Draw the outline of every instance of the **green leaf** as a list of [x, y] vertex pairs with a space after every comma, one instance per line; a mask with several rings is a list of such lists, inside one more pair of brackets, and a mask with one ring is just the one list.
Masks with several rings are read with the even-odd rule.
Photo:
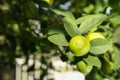
[[71, 19], [66, 17], [65, 19], [64, 17], [64, 27], [67, 33], [72, 37], [76, 35], [81, 35], [79, 33], [77, 24]]
[[84, 58], [84, 61], [89, 65], [95, 66], [99, 68], [101, 68], [101, 63], [98, 57], [89, 55], [87, 58]]
[[53, 12], [59, 15], [61, 15], [65, 17], [67, 17], [73, 20], [75, 20], [75, 18], [72, 13], [68, 11], [64, 11], [56, 10], [52, 9]]
[[59, 15], [60, 15], [64, 16], [63, 20], [64, 26], [65, 29], [68, 34], [72, 37], [76, 35], [79, 35], [78, 27], [75, 21], [76, 21], [75, 18], [71, 12], [65, 11], [55, 10], [51, 10], [54, 12]]
[[53, 27], [49, 27], [48, 29], [48, 33], [46, 34], [51, 35], [61, 33], [65, 33], [65, 30], [61, 27], [51, 26]]
[[67, 52], [66, 55], [68, 59], [70, 62], [74, 62], [75, 60], [75, 55], [71, 52]]
[[86, 20], [87, 19], [91, 17], [93, 15], [85, 15], [85, 16], [77, 18], [76, 20], [76, 24], [80, 24]]
[[114, 48], [114, 52], [112, 54], [112, 59], [114, 63], [113, 68], [115, 70], [119, 69], [120, 67], [120, 50], [116, 48]]
[[39, 11], [35, 4], [36, 3], [34, 3], [31, 1], [26, 1], [28, 2], [24, 2], [23, 5], [23, 13], [26, 18], [31, 18], [29, 19], [33, 18], [37, 18], [38, 20], [39, 16]]
[[69, 44], [65, 37], [65, 35], [61, 33], [62, 34], [58, 33], [60, 34], [55, 34], [48, 37], [48, 40], [57, 45], [62, 46], [68, 46]]
[[89, 31], [95, 27], [97, 27], [106, 19], [106, 15], [100, 14], [96, 14], [89, 17], [89, 18], [83, 21], [79, 27], [79, 31], [82, 33], [85, 33]]
[[112, 32], [112, 39], [114, 43], [116, 43], [120, 44], [120, 27], [116, 27], [118, 28], [114, 28], [114, 32]]
[[112, 44], [107, 41], [103, 39], [98, 38], [96, 39], [95, 39], [91, 41], [90, 42], [91, 47], [90, 50], [91, 53], [97, 55], [98, 54], [102, 54], [106, 52], [111, 46], [112, 48]]
[[120, 15], [117, 15], [115, 16], [111, 18], [110, 17], [110, 22], [115, 26], [119, 24], [120, 24], [120, 20], [119, 22], [120, 18]]

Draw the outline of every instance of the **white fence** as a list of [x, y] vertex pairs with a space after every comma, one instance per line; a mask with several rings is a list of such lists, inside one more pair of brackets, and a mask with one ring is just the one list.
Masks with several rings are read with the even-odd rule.
[[[73, 66], [72, 66], [66, 63], [67, 62], [63, 62], [58, 58], [60, 57], [53, 57], [52, 59], [51, 57], [52, 65], [53, 65], [55, 70], [51, 69], [48, 69], [48, 75], [45, 76], [43, 80], [85, 80], [85, 76], [81, 73], [73, 69], [77, 67]], [[34, 60], [33, 55], [30, 55], [27, 66], [26, 64], [23, 63], [25, 63], [25, 59], [24, 57], [22, 58], [16, 58], [16, 63], [17, 61], [16, 68], [16, 80], [40, 80], [41, 70], [40, 71], [40, 66], [44, 66], [42, 67], [47, 68], [47, 67], [46, 65], [42, 65], [39, 59], [35, 59]], [[32, 66], [34, 63], [34, 70], [32, 71], [27, 72], [28, 68]]]

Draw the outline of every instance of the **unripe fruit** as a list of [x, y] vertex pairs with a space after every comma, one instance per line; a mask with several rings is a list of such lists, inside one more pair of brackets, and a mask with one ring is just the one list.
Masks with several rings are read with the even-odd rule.
[[70, 41], [69, 46], [71, 50], [75, 55], [76, 56], [83, 56], [87, 54], [90, 49], [90, 43], [89, 42], [85, 37], [81, 36], [77, 36], [73, 37]]
[[13, 27], [14, 32], [19, 33], [20, 31], [19, 30], [19, 26], [16, 22], [15, 24], [14, 22]]
[[88, 34], [87, 39], [90, 41], [97, 38], [105, 39], [105, 38], [102, 34], [97, 32], [93, 32], [93, 33]]
[[113, 68], [113, 62], [104, 60], [103, 59], [102, 64], [101, 71], [106, 74], [111, 74], [113, 71], [112, 66]]
[[87, 65], [84, 61], [80, 61], [76, 64], [79, 71], [85, 74], [89, 73], [92, 69], [93, 67], [89, 65]]

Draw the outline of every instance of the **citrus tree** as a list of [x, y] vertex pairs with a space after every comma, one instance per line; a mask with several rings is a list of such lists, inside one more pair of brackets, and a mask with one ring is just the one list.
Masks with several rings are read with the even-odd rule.
[[[113, 0], [115, 1], [109, 0], [6, 0], [2, 0], [0, 3], [0, 55], [2, 62], [1, 64], [8, 64], [12, 67], [14, 67], [15, 63], [14, 58], [24, 56], [28, 59], [28, 55], [32, 54], [36, 54], [38, 53], [42, 55], [46, 54], [50, 57], [56, 54], [60, 57], [61, 57], [61, 60], [67, 62], [71, 65], [75, 65], [78, 69], [81, 72], [85, 74], [87, 80], [97, 80], [101, 79], [101, 80], [106, 77], [110, 79], [114, 79], [115, 80], [120, 78], [119, 74], [120, 64], [120, 58], [119, 60], [120, 54], [120, 48], [119, 50], [120, 42], [120, 26], [119, 28], [120, 20], [119, 10], [120, 6], [120, 1], [118, 0]], [[47, 62], [47, 58], [42, 58], [42, 60], [41, 60], [44, 64], [48, 64]]]

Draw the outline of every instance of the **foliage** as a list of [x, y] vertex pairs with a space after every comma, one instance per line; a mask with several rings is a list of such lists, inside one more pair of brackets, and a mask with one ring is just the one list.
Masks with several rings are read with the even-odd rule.
[[[0, 3], [0, 55], [3, 59], [4, 63], [14, 65], [15, 61], [14, 62], [14, 58], [24, 56], [25, 56], [27, 59], [29, 54], [39, 54], [44, 55], [45, 53], [49, 53], [50, 57], [57, 54], [57, 55], [61, 55], [67, 58], [68, 59], [61, 59], [64, 61], [68, 62], [73, 61], [69, 64], [74, 64], [75, 66], [78, 61], [85, 61], [86, 64], [91, 65], [95, 67], [95, 71], [91, 71], [90, 74], [92, 74], [91, 72], [98, 74], [103, 77], [111, 77], [111, 76], [116, 79], [119, 79], [120, 60], [119, 55], [120, 57], [120, 48], [119, 50], [120, 42], [120, 23], [119, 21], [120, 17], [119, 12], [120, 1], [118, 0], [81, 0], [50, 0], [51, 2], [47, 0], [1, 0]], [[68, 57], [69, 53], [72, 53], [70, 49], [69, 48], [69, 42], [71, 38], [77, 35], [81, 35], [86, 37], [90, 32], [98, 32], [104, 35], [106, 40], [102, 39], [95, 39], [91, 41], [90, 40], [91, 48], [87, 55], [81, 57], [77, 57], [72, 54], [72, 56]], [[109, 74], [104, 74], [101, 70], [101, 65], [104, 61], [101, 60], [105, 57], [108, 61], [113, 62], [113, 73]], [[55, 53], [50, 53], [53, 51]]]

